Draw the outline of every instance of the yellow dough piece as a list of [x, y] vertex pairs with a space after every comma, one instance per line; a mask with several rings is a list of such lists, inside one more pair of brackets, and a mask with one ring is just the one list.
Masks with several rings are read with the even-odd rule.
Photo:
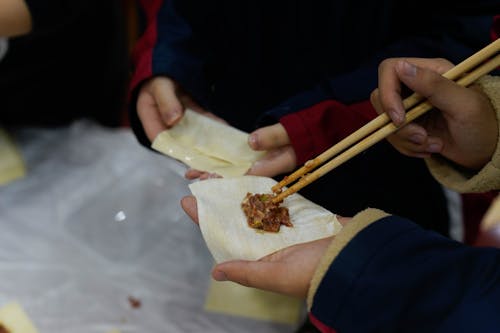
[[12, 302], [0, 308], [0, 325], [10, 333], [39, 333], [35, 327], [21, 306], [21, 305], [15, 302]]
[[298, 298], [294, 298], [287, 296], [252, 288], [245, 287], [235, 283], [226, 281], [222, 282], [211, 280], [208, 294], [205, 303], [205, 310], [213, 312], [279, 323], [294, 325], [298, 323], [301, 316], [302, 303]]
[[26, 173], [25, 165], [18, 150], [15, 145], [6, 132], [0, 129], [0, 185], [4, 185], [14, 180], [24, 177]]

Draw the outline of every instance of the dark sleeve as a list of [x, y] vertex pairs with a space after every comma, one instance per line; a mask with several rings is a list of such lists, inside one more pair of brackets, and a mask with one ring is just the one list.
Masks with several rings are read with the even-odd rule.
[[320, 284], [314, 297], [310, 315], [313, 322], [324, 329], [343, 333], [358, 332], [497, 332], [500, 325], [498, 310], [500, 306], [500, 250], [492, 248], [471, 248], [431, 232], [425, 231], [408, 220], [394, 216], [390, 216], [373, 223], [353, 238], [334, 260]]
[[85, 11], [92, 7], [96, 7], [100, 2], [96, 0], [81, 1], [69, 0], [53, 0], [49, 1], [31, 0], [25, 0], [31, 14], [33, 25], [31, 34], [45, 33], [48, 31], [56, 30], [69, 22], [72, 22]]
[[130, 124], [139, 141], [144, 145], [149, 146], [150, 142], [146, 136], [141, 123], [137, 115], [136, 102], [139, 89], [144, 80], [160, 75], [165, 75], [173, 79], [199, 103], [203, 105], [207, 97], [208, 90], [203, 70], [204, 62], [199, 42], [195, 38], [191, 26], [188, 21], [180, 12], [176, 1], [170, 0], [155, 0], [153, 1], [143, 1], [143, 5], [147, 22], [147, 26], [144, 33], [138, 41], [133, 53], [134, 72], [131, 82], [129, 100], [129, 116]]
[[[328, 78], [310, 90], [298, 94], [284, 101], [276, 107], [269, 110], [260, 121], [261, 125], [265, 125], [275, 122], [284, 115], [304, 109], [324, 100], [332, 99], [345, 104], [349, 104], [367, 99], [371, 92], [378, 86], [378, 66], [382, 60], [394, 57], [411, 57], [434, 58], [438, 57], [447, 59], [454, 63], [458, 63], [488, 44], [493, 34], [493, 21], [494, 13], [498, 12], [498, 0], [483, 0], [475, 6], [470, 5], [471, 1], [460, 1], [461, 5], [453, 4], [448, 7], [449, 13], [430, 13], [422, 22], [421, 30], [425, 33], [416, 32], [396, 40], [372, 54], [356, 69]], [[370, 38], [370, 31], [366, 31], [366, 38]], [[451, 10], [456, 7], [455, 11]]]

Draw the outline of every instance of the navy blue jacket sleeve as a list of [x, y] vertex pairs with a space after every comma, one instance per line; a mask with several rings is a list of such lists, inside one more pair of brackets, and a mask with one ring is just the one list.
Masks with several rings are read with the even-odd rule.
[[[438, 13], [430, 14], [423, 22], [424, 29], [427, 33], [423, 35], [409, 35], [386, 46], [371, 56], [358, 68], [327, 79], [309, 91], [305, 91], [286, 100], [274, 108], [270, 109], [260, 120], [261, 125], [272, 123], [287, 114], [299, 111], [325, 100], [335, 100], [345, 104], [350, 104], [368, 99], [370, 94], [378, 85], [377, 80], [378, 65], [385, 59], [393, 57], [414, 57], [433, 58], [438, 57], [447, 59], [455, 63], [460, 62], [489, 43], [494, 14], [493, 5], [495, 1], [487, 0], [477, 4], [477, 8], [484, 8], [479, 12], [472, 11], [468, 14], [458, 13], [454, 15], [452, 11], [448, 13]], [[465, 7], [458, 11], [467, 11]]]
[[[182, 1], [166, 0], [154, 0], [143, 4], [147, 27], [136, 45], [132, 56], [135, 69], [131, 79], [129, 95], [129, 118], [130, 124], [139, 142], [149, 148], [150, 144], [137, 114], [136, 103], [140, 87], [144, 81], [155, 76], [164, 75], [173, 79], [195, 99], [199, 104], [204, 105], [207, 99], [208, 87], [204, 72], [206, 58], [203, 41], [198, 40], [193, 31], [193, 27], [185, 16], [180, 13]], [[201, 1], [200, 7], [206, 6]], [[204, 8], [200, 8], [200, 12], [204, 12]]]
[[353, 238], [332, 263], [319, 286], [314, 298], [311, 313], [313, 317], [323, 324], [340, 333], [357, 332], [498, 332], [500, 325], [500, 317], [498, 313], [500, 306], [500, 250], [492, 248], [472, 248], [425, 230], [408, 220], [394, 216], [389, 216], [370, 225]]
[[203, 41], [198, 40], [193, 33], [191, 26], [183, 15], [180, 15], [178, 5], [172, 0], [165, 0], [158, 12], [157, 27], [157, 40], [153, 52], [152, 75], [166, 75], [172, 78], [183, 88], [187, 90], [193, 98], [203, 104], [207, 97], [207, 83], [203, 69], [206, 55], [203, 49]]

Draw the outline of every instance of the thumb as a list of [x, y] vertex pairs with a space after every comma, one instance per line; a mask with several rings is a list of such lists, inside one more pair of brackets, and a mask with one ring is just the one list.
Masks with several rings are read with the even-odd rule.
[[253, 163], [251, 167], [247, 172], [248, 175], [254, 175], [272, 177], [282, 173], [290, 172], [295, 168], [296, 164], [296, 155], [291, 145], [286, 146], [269, 151], [260, 159]]
[[282, 124], [278, 123], [276, 124], [260, 128], [250, 134], [248, 141], [249, 145], [252, 149], [260, 151], [265, 150], [269, 150], [284, 146], [290, 144], [290, 140], [286, 131]]
[[231, 261], [222, 263], [215, 266], [212, 272], [212, 277], [218, 281], [231, 281], [246, 286], [266, 290], [276, 291], [278, 292], [282, 289], [276, 282], [283, 281], [285, 276], [282, 264], [274, 262], [258, 261], [247, 261], [240, 260], [236, 261]]
[[156, 78], [151, 87], [152, 94], [154, 97], [157, 104], [162, 118], [165, 124], [169, 127], [175, 125], [179, 121], [183, 114], [184, 109], [181, 102], [178, 98], [176, 91], [176, 83], [170, 79], [165, 77]]

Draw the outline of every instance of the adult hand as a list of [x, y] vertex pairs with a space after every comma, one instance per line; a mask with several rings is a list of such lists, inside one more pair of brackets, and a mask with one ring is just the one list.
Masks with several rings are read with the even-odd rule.
[[[334, 237], [329, 237], [320, 240], [294, 245], [276, 252], [256, 261], [252, 261], [238, 260], [221, 263], [215, 266], [212, 272], [212, 276], [215, 280], [222, 281], [232, 281], [245, 286], [271, 291], [297, 297], [305, 298], [307, 294], [311, 280], [319, 262]], [[181, 202], [182, 206], [188, 215], [192, 218], [195, 223], [198, 223], [196, 199], [192, 196], [188, 196], [183, 198]], [[349, 219], [339, 217], [339, 221], [344, 225]]]
[[260, 128], [253, 132], [249, 135], [248, 144], [253, 150], [260, 151], [267, 151], [267, 153], [259, 160], [253, 164], [247, 173], [249, 175], [254, 175], [272, 177], [281, 174], [291, 172], [296, 166], [296, 156], [285, 128], [279, 123], [277, 124]]
[[139, 92], [137, 103], [137, 112], [149, 140], [153, 141], [159, 133], [175, 125], [182, 117], [185, 109], [188, 108], [220, 121], [224, 122], [222, 119], [205, 110], [201, 107], [173, 80], [165, 76], [159, 76], [150, 79], [144, 83]]
[[405, 85], [412, 90], [423, 96], [438, 109], [431, 111], [416, 121], [402, 128], [395, 134], [388, 138], [389, 142], [399, 151], [406, 155], [416, 157], [428, 157], [433, 153], [439, 153], [450, 160], [467, 168], [474, 169], [479, 169], [490, 160], [496, 146], [498, 131], [495, 112], [488, 98], [479, 90], [473, 87], [469, 88], [462, 87], [452, 81], [445, 78], [441, 75], [453, 65], [444, 59], [396, 58], [383, 61], [379, 67], [379, 87], [371, 95], [372, 102], [378, 113], [387, 112], [396, 125], [400, 125], [404, 120], [404, 111], [401, 95], [401, 84]]

